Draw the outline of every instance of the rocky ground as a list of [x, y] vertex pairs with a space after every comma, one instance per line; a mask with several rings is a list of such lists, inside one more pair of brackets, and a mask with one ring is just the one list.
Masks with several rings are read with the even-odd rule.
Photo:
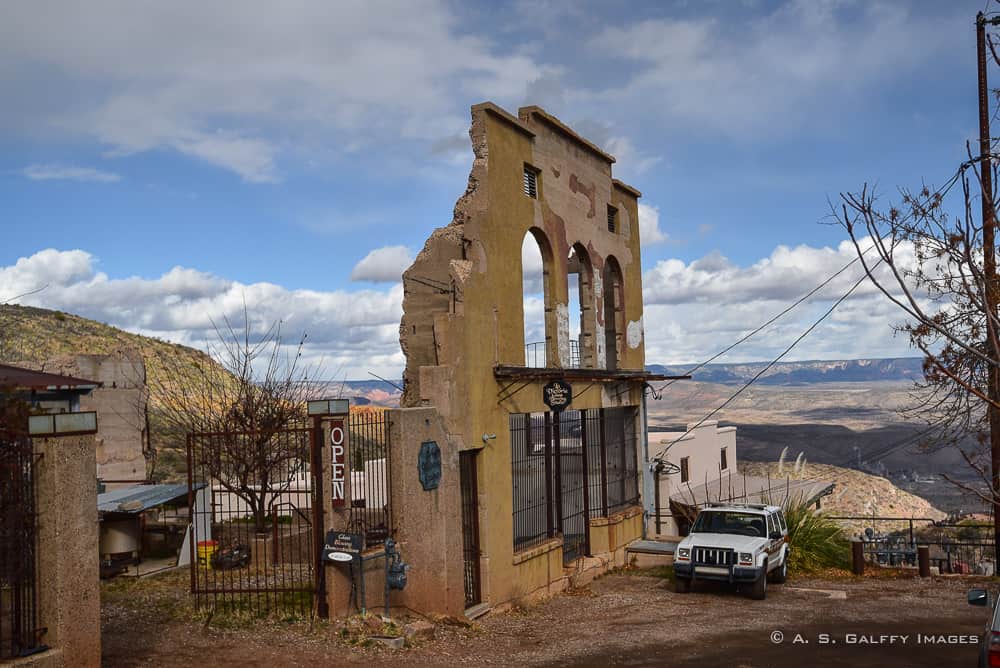
[[112, 582], [105, 585], [103, 605], [104, 665], [109, 666], [186, 666], [202, 664], [269, 666], [360, 665], [427, 666], [483, 665], [678, 666], [731, 666], [840, 665], [848, 661], [856, 667], [890, 664], [912, 666], [973, 665], [976, 655], [975, 639], [986, 619], [986, 610], [966, 605], [966, 589], [1000, 581], [971, 578], [941, 577], [924, 580], [882, 572], [859, 579], [836, 572], [823, 577], [791, 577], [786, 585], [771, 587], [766, 601], [754, 601], [726, 586], [704, 585], [692, 594], [675, 594], [665, 572], [620, 572], [534, 606], [488, 616], [470, 625], [440, 619], [397, 651], [367, 639], [367, 633], [402, 633], [403, 619], [397, 629], [375, 620], [345, 623], [311, 623], [307, 620], [259, 621], [220, 615], [210, 618], [190, 607], [184, 572], [141, 582]]

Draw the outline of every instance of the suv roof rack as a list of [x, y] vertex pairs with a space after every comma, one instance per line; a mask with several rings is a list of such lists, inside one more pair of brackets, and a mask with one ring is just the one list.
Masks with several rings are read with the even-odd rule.
[[765, 510], [772, 506], [766, 504], [731, 502], [710, 502], [704, 507], [742, 507], [751, 508], [759, 510]]

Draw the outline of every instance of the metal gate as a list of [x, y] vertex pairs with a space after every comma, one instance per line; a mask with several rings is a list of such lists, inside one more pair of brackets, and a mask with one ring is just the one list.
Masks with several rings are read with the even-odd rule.
[[348, 421], [348, 435], [351, 455], [351, 502], [349, 531], [363, 536], [366, 548], [380, 546], [392, 533], [389, 468], [389, 420], [387, 411], [380, 409], [365, 410], [364, 406], [360, 411], [350, 413]]
[[477, 451], [462, 451], [460, 455], [460, 478], [462, 509], [463, 555], [465, 605], [467, 609], [481, 602], [479, 521], [477, 469]]
[[30, 437], [0, 430], [0, 660], [27, 655], [45, 648], [39, 640], [45, 629], [38, 629], [37, 582], [37, 560], [36, 457]]
[[193, 531], [190, 542], [191, 586], [197, 605], [248, 611], [260, 615], [278, 611], [305, 616], [312, 614], [316, 585], [316, 544], [313, 530], [315, 509], [313, 504], [314, 474], [312, 470], [314, 429], [291, 428], [272, 432], [229, 432], [193, 433], [188, 436], [188, 482]]

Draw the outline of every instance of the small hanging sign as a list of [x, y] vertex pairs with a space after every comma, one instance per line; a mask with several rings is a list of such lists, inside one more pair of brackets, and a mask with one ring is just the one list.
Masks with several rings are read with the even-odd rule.
[[550, 382], [543, 387], [543, 402], [555, 412], [561, 412], [571, 404], [572, 400], [572, 389], [570, 385], [564, 381], [556, 379]]

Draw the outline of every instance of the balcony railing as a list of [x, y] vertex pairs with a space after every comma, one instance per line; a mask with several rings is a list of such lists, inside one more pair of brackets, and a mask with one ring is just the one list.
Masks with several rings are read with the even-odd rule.
[[[525, 366], [529, 368], [548, 368], [546, 353], [546, 341], [527, 343], [525, 349]], [[569, 350], [570, 356], [568, 368], [580, 368], [581, 364], [580, 349], [578, 340], [569, 340]]]

